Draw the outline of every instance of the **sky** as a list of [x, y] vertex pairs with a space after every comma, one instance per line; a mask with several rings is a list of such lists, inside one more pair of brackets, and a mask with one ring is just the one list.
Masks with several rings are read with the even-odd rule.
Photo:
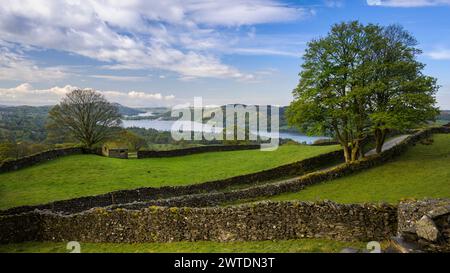
[[128, 1], [110, 0], [40, 0], [4, 1], [0, 6], [0, 105], [54, 105], [68, 92], [77, 88], [90, 88], [100, 91], [108, 100], [135, 107], [168, 106], [192, 102], [195, 97], [202, 97], [205, 105], [219, 105], [231, 103], [289, 105], [292, 91], [298, 83], [302, 56], [308, 42], [312, 39], [325, 36], [333, 24], [345, 21], [358, 20], [364, 23], [376, 23], [382, 25], [401, 24], [416, 37], [423, 52], [419, 59], [426, 64], [425, 73], [437, 78], [441, 88], [437, 95], [438, 105], [443, 109], [450, 109], [450, 0], [236, 0], [218, 1], [196, 0], [132, 0]]

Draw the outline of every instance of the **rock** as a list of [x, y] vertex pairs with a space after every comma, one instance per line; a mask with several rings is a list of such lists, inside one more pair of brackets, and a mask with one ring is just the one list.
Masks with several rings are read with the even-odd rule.
[[395, 236], [397, 237], [392, 237], [390, 241], [390, 245], [387, 252], [392, 251], [390, 252], [405, 253], [421, 253], [422, 251], [419, 245], [415, 241], [410, 241], [402, 236]]
[[351, 248], [345, 248], [343, 249], [342, 249], [340, 253], [358, 253], [361, 252], [357, 249]]
[[448, 206], [441, 206], [436, 208], [431, 211], [428, 212], [427, 215], [428, 216], [432, 219], [434, 219], [443, 215], [449, 214], [450, 212], [450, 205], [446, 205]]
[[436, 242], [438, 240], [439, 236], [439, 231], [435, 224], [431, 218], [427, 216], [423, 216], [420, 220], [416, 222], [416, 232], [418, 236], [422, 238], [432, 242]]

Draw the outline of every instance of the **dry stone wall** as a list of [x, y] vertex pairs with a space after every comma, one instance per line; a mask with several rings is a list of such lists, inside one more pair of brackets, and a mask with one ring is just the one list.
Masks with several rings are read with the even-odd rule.
[[[441, 128], [437, 128], [419, 132], [407, 138], [404, 142], [382, 154], [354, 164], [344, 164], [331, 169], [306, 175], [304, 181], [292, 180], [284, 184], [263, 185], [244, 190], [220, 193], [216, 196], [212, 195], [182, 196], [160, 201], [155, 201], [155, 205], [161, 205], [165, 207], [149, 206], [150, 203], [135, 203], [125, 208], [95, 208], [83, 212], [68, 215], [42, 210], [28, 210], [0, 216], [0, 243], [14, 243], [28, 241], [66, 241], [73, 240], [85, 242], [161, 242], [184, 241], [233, 241], [278, 240], [305, 238], [325, 238], [344, 241], [356, 241], [387, 240], [397, 233], [405, 233], [415, 222], [416, 234], [419, 216], [424, 213], [431, 219], [439, 232], [440, 239], [435, 243], [424, 245], [436, 252], [448, 246], [448, 240], [450, 215], [446, 212], [438, 214], [425, 203], [418, 202], [409, 207], [384, 204], [338, 204], [331, 202], [264, 202], [237, 206], [221, 207], [201, 207], [204, 201], [208, 205], [214, 205], [231, 198], [246, 198], [249, 193], [258, 196], [295, 190], [296, 188], [334, 178], [383, 163], [404, 152], [407, 147], [435, 133], [449, 133]], [[80, 207], [106, 206], [116, 201], [114, 194], [104, 199], [76, 199]], [[188, 204], [192, 207], [170, 207], [174, 205], [183, 206]], [[76, 203], [64, 203], [65, 207]], [[439, 205], [445, 209], [450, 207]]]
[[17, 159], [18, 160], [12, 160], [4, 161], [0, 166], [0, 173], [17, 170], [51, 160], [61, 157], [71, 155], [87, 153], [87, 150], [79, 147], [73, 147], [75, 148], [70, 148], [51, 150], [47, 151], [37, 154]]
[[[151, 205], [180, 206], [209, 206], [236, 200], [276, 195], [281, 193], [298, 191], [309, 185], [320, 183], [380, 165], [402, 154], [412, 145], [437, 133], [450, 133], [450, 128], [442, 127], [438, 127], [416, 132], [398, 145], [384, 152], [379, 156], [373, 156], [362, 161], [350, 164], [342, 164], [334, 168], [319, 172], [315, 172], [298, 178], [278, 183], [257, 186], [258, 183], [290, 176], [298, 176], [330, 164], [343, 162], [342, 151], [336, 151], [301, 161], [256, 173], [229, 178], [221, 180], [186, 186], [151, 188], [143, 188], [131, 190], [123, 190], [95, 196], [90, 196], [54, 202], [48, 204], [33, 206], [23, 206], [0, 211], [0, 215], [16, 214], [36, 210], [46, 210], [67, 214], [80, 212], [91, 208], [98, 207], [116, 206], [130, 208], [139, 208]], [[256, 185], [247, 189], [228, 192], [215, 192], [232, 186], [247, 185]]]
[[165, 198], [202, 193], [206, 192], [217, 191], [233, 186], [255, 184], [283, 177], [290, 176], [301, 175], [305, 173], [316, 169], [328, 164], [338, 163], [343, 161], [342, 151], [335, 151], [301, 161], [285, 165], [255, 173], [228, 178], [220, 180], [185, 186], [166, 187], [154, 188], [150, 187], [131, 190], [122, 190], [100, 195], [77, 198], [68, 200], [58, 201], [47, 204], [32, 206], [23, 206], [0, 211], [0, 215], [15, 214], [36, 210], [49, 210], [53, 212], [66, 213], [76, 213], [96, 207], [104, 207], [119, 204], [124, 204], [136, 202], [145, 202]]
[[178, 207], [182, 206], [197, 207], [201, 207], [214, 206], [233, 201], [272, 196], [288, 192], [296, 192], [303, 189], [307, 186], [332, 180], [380, 165], [388, 161], [405, 152], [409, 146], [414, 145], [421, 140], [430, 136], [434, 133], [439, 133], [443, 131], [435, 129], [430, 129], [413, 134], [400, 144], [384, 152], [379, 156], [375, 155], [355, 163], [344, 164], [322, 171], [315, 172], [289, 180], [250, 187], [244, 189], [225, 192], [212, 192], [199, 194], [179, 196], [170, 198], [153, 200], [141, 202], [137, 201], [132, 203], [115, 205], [112, 207], [138, 209], [153, 205]]
[[146, 150], [138, 151], [137, 154], [138, 159], [149, 158], [175, 157], [179, 156], [183, 156], [202, 153], [213, 152], [231, 151], [250, 150], [260, 149], [260, 145], [206, 145], [208, 146], [203, 146], [181, 149], [176, 149], [164, 151], [156, 151]]
[[398, 211], [398, 235], [402, 236], [407, 241], [416, 243], [421, 248], [427, 251], [434, 252], [450, 252], [450, 199], [439, 199], [437, 200], [413, 200], [401, 202]]
[[0, 243], [14, 243], [26, 241], [69, 241], [73, 240], [85, 242], [108, 242], [115, 243], [193, 241], [234, 241], [279, 240], [306, 238], [326, 238], [344, 241], [359, 241], [384, 240], [394, 235], [397, 229], [397, 209], [394, 205], [380, 204], [360, 204], [356, 205], [327, 202], [310, 203], [306, 202], [264, 202], [255, 204], [229, 207], [183, 208], [150, 207], [138, 211], [119, 209], [111, 210], [95, 209], [70, 216], [43, 212], [32, 212], [18, 215], [0, 216]]
[[61, 157], [80, 154], [89, 154], [102, 155], [101, 149], [90, 149], [79, 147], [70, 147], [72, 148], [67, 148], [51, 150], [29, 156], [20, 158], [15, 160], [11, 160], [5, 161], [0, 163], [0, 173], [14, 171], [33, 166], [42, 163], [56, 159]]

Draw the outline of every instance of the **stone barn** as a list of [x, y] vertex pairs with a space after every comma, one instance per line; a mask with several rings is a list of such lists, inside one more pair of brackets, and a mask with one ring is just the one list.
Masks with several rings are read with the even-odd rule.
[[103, 155], [107, 157], [124, 159], [128, 159], [128, 146], [122, 143], [105, 143], [103, 146], [102, 151]]

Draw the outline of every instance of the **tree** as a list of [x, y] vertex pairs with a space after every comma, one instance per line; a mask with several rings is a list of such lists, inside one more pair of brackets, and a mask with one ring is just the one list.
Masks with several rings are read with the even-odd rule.
[[18, 157], [18, 151], [17, 144], [14, 142], [2, 142], [4, 143], [0, 143], [0, 162], [10, 159], [17, 159]]
[[52, 108], [49, 114], [49, 122], [48, 127], [60, 127], [61, 131], [66, 131], [88, 148], [92, 148], [92, 146], [105, 140], [110, 136], [113, 128], [121, 125], [121, 116], [117, 107], [107, 101], [104, 96], [93, 90], [74, 90], [66, 95], [58, 105]]
[[334, 25], [326, 37], [314, 40], [309, 43], [305, 54], [299, 84], [293, 92], [294, 99], [287, 111], [288, 122], [309, 134], [326, 134], [334, 136], [340, 143], [343, 148], [346, 162], [356, 161], [363, 156], [362, 147], [368, 136], [374, 134], [377, 141], [377, 146], [382, 146], [388, 130], [408, 128], [431, 118], [436, 114], [434, 94], [437, 90], [435, 79], [422, 75], [423, 65], [415, 60], [418, 50], [413, 47], [414, 41], [410, 35], [398, 26], [383, 27], [371, 24], [365, 26], [356, 21]]
[[293, 93], [295, 99], [288, 108], [287, 113], [288, 121], [291, 125], [298, 126], [305, 132], [309, 134], [333, 134], [343, 147], [346, 162], [357, 160], [361, 155], [361, 142], [366, 138], [369, 127], [367, 123], [367, 113], [363, 110], [366, 102], [365, 89], [361, 88], [358, 76], [364, 55], [367, 38], [362, 25], [356, 22], [351, 23], [335, 25], [327, 37], [311, 41], [304, 55], [304, 61], [300, 75], [300, 81]]
[[373, 134], [376, 142], [376, 151], [380, 153], [388, 133], [392, 130], [402, 130], [413, 127], [434, 119], [439, 114], [439, 110], [435, 106], [435, 95], [439, 88], [436, 83], [436, 79], [422, 74], [425, 65], [417, 61], [417, 56], [422, 52], [416, 48], [418, 41], [400, 26], [396, 25], [392, 25], [380, 30], [382, 37], [377, 37], [372, 52], [374, 59], [374, 68], [370, 77], [372, 88], [372, 95], [369, 106], [370, 117], [371, 121]]
[[142, 148], [148, 145], [145, 139], [134, 133], [127, 130], [123, 130], [120, 134], [119, 138], [124, 142], [128, 144], [131, 148], [131, 150], [135, 151], [139, 151]]

